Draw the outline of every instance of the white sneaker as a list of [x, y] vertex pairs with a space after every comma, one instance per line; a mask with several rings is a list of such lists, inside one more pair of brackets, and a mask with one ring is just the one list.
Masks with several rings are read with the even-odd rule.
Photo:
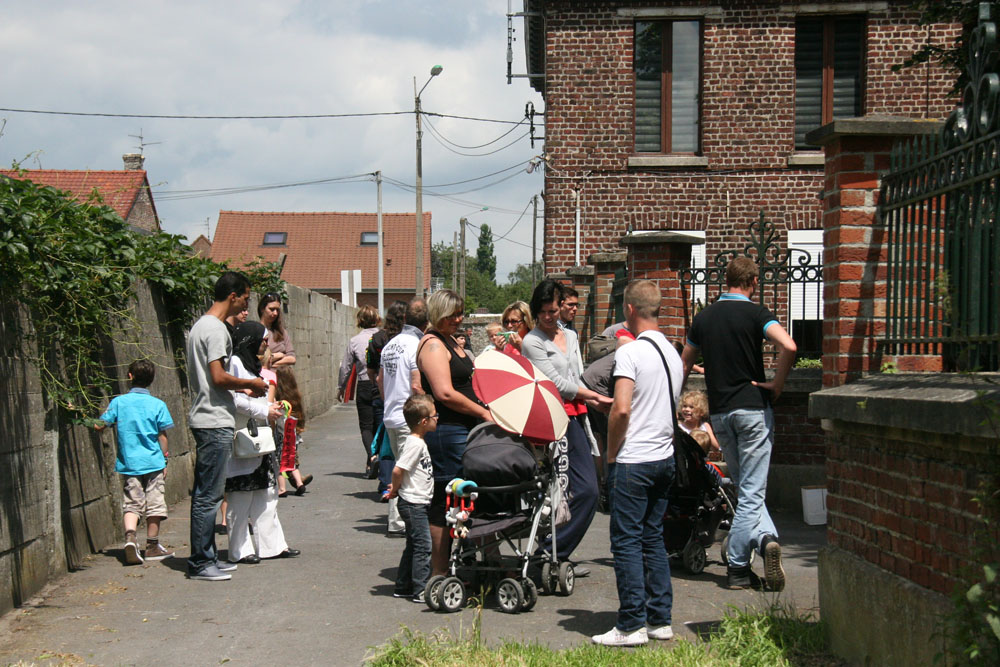
[[647, 630], [644, 626], [630, 633], [623, 633], [616, 627], [603, 634], [592, 636], [592, 643], [608, 646], [636, 646], [648, 644]]
[[124, 552], [126, 564], [132, 565], [141, 564], [144, 562], [142, 555], [136, 543], [132, 542], [127, 542], [124, 547]]
[[658, 627], [647, 625], [645, 627], [648, 638], [652, 639], [665, 641], [673, 639], [674, 635], [671, 625], [656, 626]]

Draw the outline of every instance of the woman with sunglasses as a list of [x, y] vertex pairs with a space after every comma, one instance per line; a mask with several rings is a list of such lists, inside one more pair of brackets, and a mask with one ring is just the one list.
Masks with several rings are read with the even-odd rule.
[[505, 332], [506, 343], [502, 347], [498, 346], [500, 350], [509, 354], [521, 355], [522, 340], [534, 326], [534, 322], [528, 304], [522, 301], [516, 301], [506, 307], [503, 312], [501, 321]]
[[290, 337], [285, 327], [283, 320], [281, 298], [277, 293], [270, 292], [264, 295], [259, 302], [257, 310], [260, 322], [268, 331], [268, 346], [270, 353], [269, 368], [286, 365], [292, 365], [296, 363], [295, 351]]
[[438, 429], [425, 435], [425, 441], [432, 460], [434, 479], [434, 493], [428, 513], [432, 544], [432, 574], [445, 574], [451, 543], [445, 519], [445, 485], [460, 474], [463, 455], [469, 430], [481, 421], [492, 421], [489, 411], [479, 402], [472, 388], [473, 363], [471, 358], [457, 342], [455, 336], [464, 318], [464, 302], [458, 294], [450, 290], [438, 290], [427, 299], [428, 319], [431, 326], [417, 347], [417, 363], [423, 392], [432, 396], [439, 416]]
[[[537, 286], [531, 298], [530, 309], [536, 325], [522, 340], [522, 354], [554, 382], [563, 400], [569, 423], [564, 440], [560, 442], [559, 457], [565, 457], [566, 465], [559, 465], [558, 470], [566, 470], [565, 479], [560, 472], [560, 482], [567, 493], [572, 519], [558, 532], [557, 557], [560, 561], [569, 560], [570, 555], [583, 538], [594, 516], [599, 493], [597, 476], [590, 444], [583, 425], [588, 405], [598, 409], [605, 409], [612, 404], [612, 399], [589, 389], [582, 383], [578, 363], [578, 337], [574, 331], [559, 326], [560, 311], [563, 300], [562, 284], [547, 278]], [[590, 572], [577, 567], [576, 576], [585, 576]]]

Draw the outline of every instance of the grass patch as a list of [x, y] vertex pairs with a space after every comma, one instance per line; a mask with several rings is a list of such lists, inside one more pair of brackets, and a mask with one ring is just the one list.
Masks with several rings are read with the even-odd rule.
[[432, 665], [446, 667], [467, 667], [471, 665], [487, 665], [529, 667], [576, 667], [612, 665], [618, 667], [706, 667], [724, 665], [739, 665], [748, 667], [801, 666], [817, 667], [842, 665], [841, 661], [829, 654], [824, 626], [809, 614], [800, 614], [787, 605], [775, 604], [762, 611], [743, 611], [732, 608], [726, 613], [717, 630], [705, 640], [688, 641], [680, 638], [669, 642], [651, 641], [649, 645], [633, 649], [612, 648], [593, 645], [588, 640], [570, 649], [554, 650], [535, 642], [527, 644], [508, 640], [491, 647], [481, 641], [481, 617], [478, 613], [473, 627], [465, 636], [455, 637], [443, 630], [428, 634], [413, 631], [406, 628], [375, 651], [367, 664], [377, 667], [399, 667], [415, 665]]

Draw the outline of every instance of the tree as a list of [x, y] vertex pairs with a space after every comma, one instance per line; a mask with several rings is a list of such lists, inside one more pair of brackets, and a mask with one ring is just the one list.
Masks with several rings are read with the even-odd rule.
[[475, 266], [477, 270], [491, 281], [495, 282], [496, 278], [496, 261], [492, 233], [487, 223], [480, 226], [479, 235], [479, 244], [477, 249]]

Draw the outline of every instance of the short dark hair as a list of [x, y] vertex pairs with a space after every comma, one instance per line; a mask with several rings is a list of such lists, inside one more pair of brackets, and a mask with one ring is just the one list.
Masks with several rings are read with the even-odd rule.
[[566, 299], [571, 297], [575, 297], [579, 298], [579, 293], [573, 286], [562, 285], [563, 293], [563, 298]]
[[538, 284], [533, 292], [530, 302], [530, 310], [533, 319], [537, 320], [542, 307], [554, 301], [558, 301], [559, 306], [564, 299], [564, 286], [560, 283], [552, 279], [545, 279]]
[[244, 274], [233, 271], [226, 271], [217, 279], [214, 289], [214, 300], [217, 302], [226, 301], [230, 294], [236, 293], [239, 297], [249, 290], [250, 286], [250, 281]]
[[423, 331], [426, 327], [428, 320], [427, 303], [422, 297], [414, 297], [408, 304], [406, 310], [406, 324], [413, 326]]
[[417, 426], [421, 420], [430, 416], [434, 407], [434, 400], [428, 394], [416, 394], [409, 397], [404, 404], [403, 409], [403, 415], [407, 425], [411, 429]]
[[139, 359], [132, 362], [128, 368], [128, 372], [131, 376], [131, 383], [133, 387], [146, 388], [151, 385], [155, 377], [155, 367], [153, 363], [147, 359]]
[[754, 279], [758, 277], [758, 267], [755, 261], [749, 257], [742, 256], [731, 260], [727, 266], [726, 275], [727, 286], [731, 288], [734, 287], [745, 289], [752, 287]]

